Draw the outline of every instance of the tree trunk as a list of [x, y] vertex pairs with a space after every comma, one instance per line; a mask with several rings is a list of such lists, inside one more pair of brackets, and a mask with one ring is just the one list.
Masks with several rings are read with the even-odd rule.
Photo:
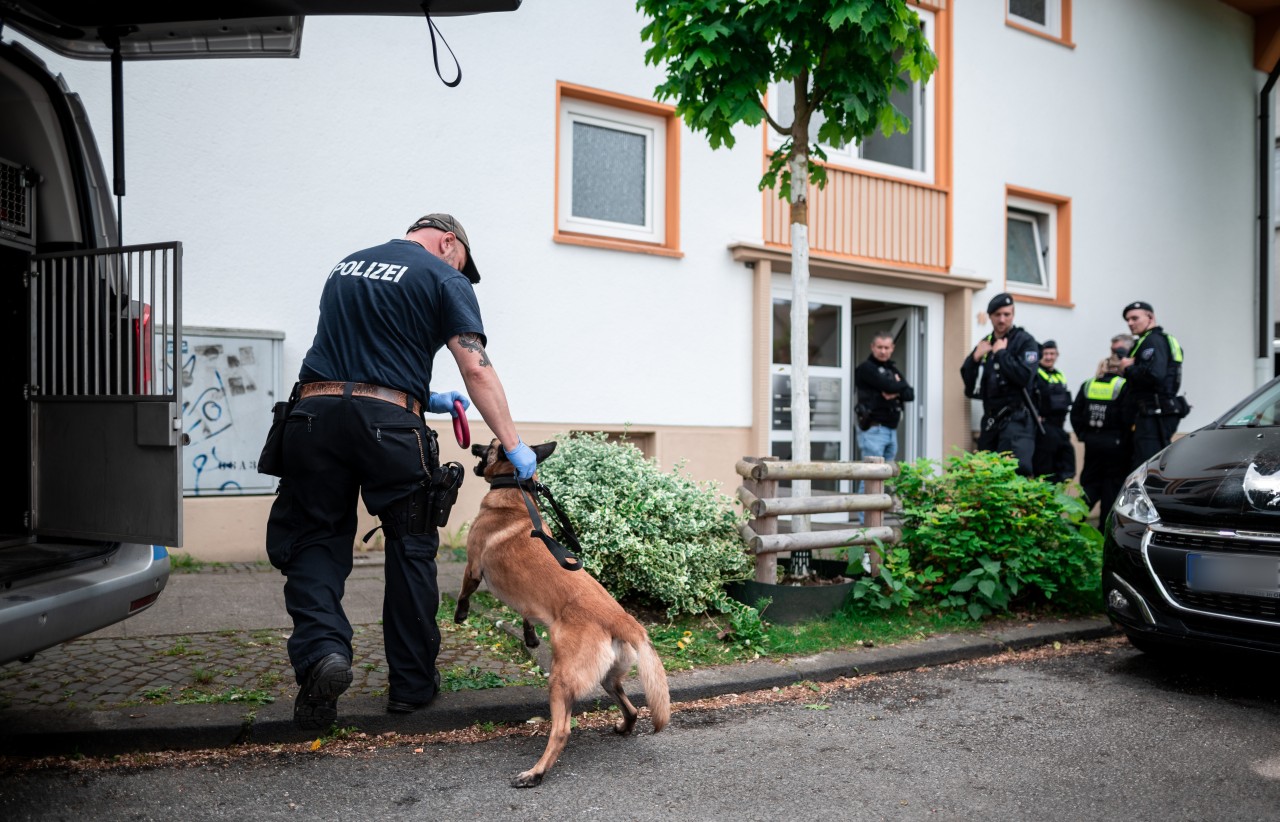
[[[792, 366], [791, 393], [792, 461], [805, 462], [810, 461], [810, 410], [808, 352], [808, 312], [809, 254], [807, 227], [807, 201], [808, 155], [798, 151], [789, 159], [791, 186], [791, 217], [790, 234], [792, 251], [791, 360]], [[792, 480], [792, 497], [809, 497], [812, 483], [807, 480]], [[801, 556], [793, 556], [792, 573], [800, 576], [808, 571], [808, 551]], [[797, 515], [791, 517], [792, 533], [808, 532], [810, 528], [809, 517]]]

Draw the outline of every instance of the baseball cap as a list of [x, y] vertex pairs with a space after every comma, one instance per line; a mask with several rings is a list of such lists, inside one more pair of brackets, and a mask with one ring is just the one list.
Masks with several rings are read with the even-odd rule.
[[467, 251], [467, 259], [462, 271], [471, 283], [476, 284], [481, 280], [475, 261], [474, 253], [466, 233], [461, 224], [455, 217], [446, 213], [431, 213], [420, 218], [405, 232], [408, 233], [423, 228], [434, 228], [447, 232], [452, 232], [464, 246]]

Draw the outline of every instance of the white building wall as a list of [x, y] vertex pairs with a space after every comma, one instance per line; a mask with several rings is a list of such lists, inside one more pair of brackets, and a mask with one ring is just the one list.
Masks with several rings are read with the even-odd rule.
[[[681, 259], [554, 244], [555, 91], [558, 80], [651, 100], [662, 75], [644, 62], [643, 17], [627, 2], [572, 3], [532, 2], [513, 13], [436, 20], [462, 67], [462, 84], [450, 90], [435, 74], [427, 25], [422, 18], [307, 18], [300, 58], [127, 63], [124, 71], [128, 193], [122, 210], [126, 244], [181, 239], [184, 244], [184, 321], [189, 325], [284, 330], [284, 375], [291, 381], [313, 336], [322, 281], [332, 265], [351, 251], [399, 236], [416, 217], [431, 211], [451, 211], [465, 224], [483, 277], [477, 289], [493, 356], [518, 422], [749, 427], [751, 420], [751, 272], [730, 260], [726, 247], [734, 240], [760, 240], [760, 136], [744, 128], [737, 149], [711, 151], [702, 135], [685, 132], [682, 140]], [[111, 133], [109, 66], [59, 59], [36, 47], [85, 99], [110, 173]], [[437, 360], [433, 388], [463, 388], [447, 350]], [[445, 79], [455, 76], [453, 63], [442, 43], [440, 61]]]
[[[122, 208], [126, 243], [182, 239], [185, 249], [185, 321], [191, 325], [284, 330], [284, 374], [293, 376], [312, 337], [322, 276], [346, 253], [394, 237], [427, 210], [450, 210], [466, 224], [485, 278], [478, 288], [494, 358], [519, 421], [543, 423], [730, 426], [751, 425], [751, 275], [728, 259], [727, 244], [761, 235], [761, 136], [740, 128], [737, 148], [712, 152], [701, 135], [683, 132], [681, 167], [681, 260], [553, 243], [555, 82], [559, 80], [650, 99], [661, 72], [644, 64], [643, 19], [629, 2], [526, 2], [514, 13], [438, 20], [463, 69], [462, 85], [450, 90], [435, 76], [426, 22], [418, 18], [308, 18], [300, 59], [133, 62], [125, 66], [128, 195]], [[1214, 0], [1141, 0], [1074, 4], [1074, 49], [1005, 26], [999, 0], [954, 2], [953, 260], [955, 273], [990, 279], [991, 287], [975, 296], [972, 336], [983, 332], [976, 315], [1003, 285], [1005, 184], [1043, 190], [1073, 199], [1072, 308], [1021, 304], [1017, 319], [1039, 339], [1056, 338], [1073, 388], [1090, 375], [1113, 333], [1125, 330], [1119, 308], [1132, 299], [1146, 299], [1188, 352], [1185, 388], [1195, 408], [1183, 428], [1204, 423], [1253, 386], [1254, 112], [1259, 75], [1251, 68], [1252, 30], [1249, 18]], [[47, 57], [85, 98], [109, 167], [111, 154], [109, 66]], [[449, 356], [437, 359], [437, 388], [460, 386]], [[956, 369], [964, 351], [947, 351], [935, 369]], [[441, 45], [442, 72], [452, 78], [453, 62]]]
[[[1183, 386], [1195, 410], [1180, 426], [1187, 431], [1220, 414], [1254, 387], [1255, 278], [1256, 101], [1260, 75], [1252, 67], [1252, 22], [1217, 0], [1135, 0], [1073, 3], [1074, 50], [1003, 25], [999, 1], [955, 3], [955, 109], [954, 268], [992, 282], [974, 298], [975, 316], [1003, 286], [1005, 184], [1071, 197], [1073, 210], [1072, 309], [1021, 303], [1015, 319], [1039, 340], [1054, 338], [1062, 351], [1059, 364], [1075, 390], [1107, 352], [1111, 335], [1127, 331], [1120, 309], [1138, 298], [1153, 303], [1158, 321], [1182, 343], [1187, 355]], [[950, 352], [948, 367], [958, 367], [965, 352]], [[974, 318], [973, 338], [990, 330]]]

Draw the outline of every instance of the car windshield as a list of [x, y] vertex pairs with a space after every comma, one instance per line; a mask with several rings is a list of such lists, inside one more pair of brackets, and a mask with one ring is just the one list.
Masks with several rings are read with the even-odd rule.
[[1280, 382], [1277, 382], [1243, 404], [1228, 415], [1223, 421], [1223, 427], [1273, 427], [1280, 424]]

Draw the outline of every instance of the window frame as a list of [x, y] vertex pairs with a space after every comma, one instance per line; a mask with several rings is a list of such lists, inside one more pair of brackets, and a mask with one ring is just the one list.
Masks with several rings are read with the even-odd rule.
[[1039, 275], [1039, 283], [1033, 283], [1009, 279], [1009, 253], [1006, 241], [1006, 287], [1037, 296], [1048, 296], [1053, 292], [1054, 278], [1054, 267], [1051, 254], [1057, 247], [1054, 214], [1041, 206], [1019, 198], [1010, 198], [1006, 210], [1006, 239], [1009, 233], [1009, 221], [1025, 222], [1031, 226], [1036, 249], [1035, 260]]
[[[679, 257], [683, 255], [679, 248], [679, 126], [673, 106], [558, 81], [556, 94], [555, 219], [553, 240], [557, 242]], [[646, 134], [645, 223], [644, 227], [572, 215], [573, 126], [576, 122], [628, 132]]]
[[[837, 148], [822, 143], [822, 149], [828, 155], [824, 165], [932, 184], [936, 183], [937, 169], [936, 147], [938, 113], [934, 82], [922, 84], [912, 83], [913, 111], [907, 115], [912, 126], [905, 136], [912, 136], [918, 154], [920, 168], [908, 168], [861, 157], [862, 144], [858, 143]], [[922, 22], [924, 32], [931, 48], [936, 49], [936, 16], [933, 10], [913, 5]], [[777, 104], [779, 97], [776, 83], [770, 86], [766, 102], [771, 117], [780, 122]], [[767, 125], [767, 147], [770, 152], [776, 151], [787, 139]], [[926, 126], [920, 131], [916, 127], [922, 120]], [[816, 131], [811, 122], [811, 133]]]
[[[1066, 307], [1072, 307], [1070, 289], [1071, 200], [1067, 197], [1019, 187], [1006, 186], [1006, 199], [1004, 213], [1004, 290], [1017, 295], [1021, 301]], [[1044, 276], [1043, 285], [1037, 285], [1008, 280], [1008, 220], [1012, 219], [1035, 220], [1036, 231], [1043, 243], [1047, 234], [1047, 252], [1041, 254], [1040, 262]]]
[[1005, 22], [1007, 26], [1073, 48], [1075, 44], [1072, 40], [1072, 0], [1046, 0], [1046, 22], [1042, 24], [1028, 18], [1017, 15], [1010, 10], [1010, 0], [1005, 0]]

